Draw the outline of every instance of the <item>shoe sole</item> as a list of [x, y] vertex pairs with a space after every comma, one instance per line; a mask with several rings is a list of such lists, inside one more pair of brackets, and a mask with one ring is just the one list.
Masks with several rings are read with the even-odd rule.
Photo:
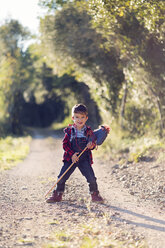
[[104, 201], [91, 201], [94, 203], [104, 203]]
[[55, 203], [60, 202], [62, 201], [46, 201], [46, 203]]

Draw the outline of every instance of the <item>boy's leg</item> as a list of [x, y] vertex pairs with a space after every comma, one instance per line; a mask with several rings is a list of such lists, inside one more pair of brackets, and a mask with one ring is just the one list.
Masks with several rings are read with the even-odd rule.
[[92, 193], [96, 191], [98, 191], [98, 186], [96, 180], [97, 182], [97, 180], [94, 173], [93, 169], [88, 160], [85, 160], [80, 162], [78, 167], [83, 176], [85, 176], [86, 179], [89, 185], [89, 189], [90, 193]]
[[88, 160], [85, 160], [81, 162], [78, 167], [82, 174], [86, 177], [87, 181], [89, 184], [89, 188], [91, 195], [93, 203], [94, 202], [102, 202], [104, 201], [102, 197], [99, 195], [98, 186], [96, 180], [97, 180], [94, 173], [93, 169]]
[[[73, 172], [77, 166], [75, 163], [70, 169], [62, 178], [57, 185], [56, 190], [54, 190], [52, 195], [49, 199], [48, 198], [46, 202], [48, 203], [59, 202], [62, 200], [62, 196], [65, 189], [65, 183], [66, 181], [70, 176]], [[59, 175], [58, 177], [59, 179], [68, 168], [71, 164], [71, 162], [69, 162], [65, 161], [63, 167], [62, 167]]]
[[[62, 178], [58, 183], [56, 189], [56, 191], [63, 193], [65, 189], [65, 183], [69, 178], [70, 176], [74, 171], [77, 166], [76, 162], [69, 170]], [[71, 165], [72, 161], [64, 161], [64, 163], [63, 168], [62, 166], [59, 176], [58, 174], [58, 179], [63, 175], [70, 165]]]

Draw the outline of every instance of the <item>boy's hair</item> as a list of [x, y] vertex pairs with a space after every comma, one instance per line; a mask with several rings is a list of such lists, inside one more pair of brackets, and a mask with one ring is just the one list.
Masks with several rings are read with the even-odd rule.
[[88, 116], [88, 112], [87, 107], [83, 104], [79, 103], [81, 104], [77, 104], [73, 106], [72, 111], [72, 115], [73, 117], [74, 113], [86, 114], [84, 115]]

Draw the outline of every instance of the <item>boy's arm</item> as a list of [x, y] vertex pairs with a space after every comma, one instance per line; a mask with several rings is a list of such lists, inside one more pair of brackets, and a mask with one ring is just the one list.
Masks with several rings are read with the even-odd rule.
[[72, 156], [75, 152], [71, 149], [71, 144], [69, 138], [69, 137], [66, 133], [63, 140], [63, 148], [70, 156], [71, 158]]
[[93, 150], [96, 146], [97, 145], [93, 142], [89, 141], [87, 145], [87, 148], [91, 150]]
[[87, 133], [88, 139], [88, 144], [87, 145], [88, 149], [93, 150], [96, 146], [96, 138], [91, 128]]

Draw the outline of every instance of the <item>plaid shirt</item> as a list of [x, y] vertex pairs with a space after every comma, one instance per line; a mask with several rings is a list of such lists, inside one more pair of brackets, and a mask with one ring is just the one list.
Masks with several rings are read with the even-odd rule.
[[[64, 129], [65, 136], [64, 137], [63, 142], [63, 146], [64, 152], [63, 161], [68, 161], [70, 160], [72, 156], [75, 152], [72, 148], [70, 140], [71, 135], [72, 125], [69, 125], [68, 127]], [[86, 126], [85, 134], [88, 139], [90, 140], [90, 138], [94, 137], [94, 135], [92, 129], [90, 127]], [[92, 153], [90, 149], [87, 150], [87, 151], [89, 154], [90, 160], [90, 164], [94, 164], [93, 163]]]

